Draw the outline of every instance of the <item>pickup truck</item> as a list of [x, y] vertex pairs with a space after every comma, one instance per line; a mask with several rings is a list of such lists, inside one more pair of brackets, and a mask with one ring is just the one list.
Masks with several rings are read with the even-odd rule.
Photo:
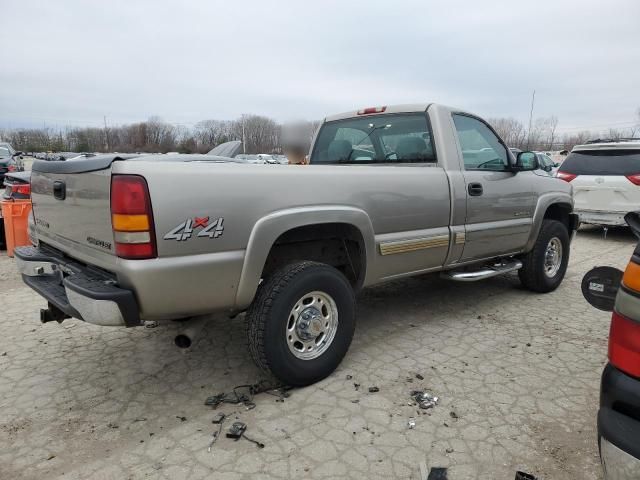
[[515, 158], [489, 124], [473, 114], [432, 103], [369, 108], [325, 118], [315, 135], [309, 154], [310, 165], [252, 165], [228, 158], [205, 155], [104, 155], [64, 162], [35, 162], [32, 174], [33, 219], [29, 230], [34, 246], [17, 249], [15, 256], [24, 281], [49, 302], [41, 312], [42, 322], [73, 317], [98, 325], [138, 326], [148, 321], [184, 319], [184, 334], [175, 338], [178, 346], [188, 346], [209, 313], [225, 312], [231, 316], [244, 312], [250, 353], [257, 365], [288, 385], [307, 385], [328, 376], [341, 362], [354, 336], [356, 312], [355, 292], [368, 286], [403, 277], [438, 272], [449, 280], [474, 281], [517, 270], [523, 286], [540, 294], [557, 288], [566, 273], [572, 235], [577, 227], [570, 184], [533, 173], [538, 167], [535, 153], [521, 152]]

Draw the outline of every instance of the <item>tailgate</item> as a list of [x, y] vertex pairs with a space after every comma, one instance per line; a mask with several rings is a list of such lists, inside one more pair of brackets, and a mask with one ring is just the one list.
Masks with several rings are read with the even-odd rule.
[[580, 210], [595, 211], [618, 212], [625, 213], [630, 211], [637, 210], [640, 206], [640, 186], [635, 185], [623, 176], [607, 176], [581, 175], [572, 181], [574, 192], [575, 209]]
[[110, 154], [90, 158], [67, 161], [39, 161], [34, 163], [31, 177], [33, 210], [38, 240], [53, 246], [73, 258], [108, 269], [116, 263], [110, 208], [111, 165], [114, 160], [122, 158]]

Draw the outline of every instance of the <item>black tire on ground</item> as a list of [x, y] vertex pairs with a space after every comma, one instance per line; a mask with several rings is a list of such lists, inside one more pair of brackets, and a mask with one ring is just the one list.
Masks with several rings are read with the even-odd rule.
[[[351, 343], [355, 328], [355, 298], [353, 290], [349, 282], [342, 273], [329, 265], [307, 261], [287, 265], [269, 276], [261, 285], [246, 315], [246, 328], [250, 353], [255, 363], [264, 371], [272, 374], [280, 381], [291, 386], [305, 386], [316, 382], [330, 375], [341, 362]], [[327, 295], [334, 301], [338, 316], [337, 329], [332, 340], [317, 358], [309, 359], [301, 359], [292, 353], [287, 339], [292, 310], [301, 298], [312, 292], [321, 292]]]
[[[570, 251], [570, 241], [569, 234], [565, 225], [559, 221], [548, 219], [544, 219], [541, 228], [533, 248], [529, 253], [522, 258], [523, 266], [518, 272], [520, 280], [524, 287], [534, 292], [545, 293], [555, 290], [561, 283], [565, 275], [568, 263]], [[549, 276], [545, 270], [545, 264], [547, 249], [554, 238], [560, 241], [562, 249], [562, 255], [560, 265], [556, 272]]]

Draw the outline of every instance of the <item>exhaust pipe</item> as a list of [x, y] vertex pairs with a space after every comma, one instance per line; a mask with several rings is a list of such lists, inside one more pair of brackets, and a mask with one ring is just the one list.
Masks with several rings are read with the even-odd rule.
[[197, 316], [183, 322], [183, 327], [179, 333], [175, 336], [174, 342], [177, 347], [184, 349], [191, 347], [193, 343], [200, 333], [208, 318], [208, 316]]

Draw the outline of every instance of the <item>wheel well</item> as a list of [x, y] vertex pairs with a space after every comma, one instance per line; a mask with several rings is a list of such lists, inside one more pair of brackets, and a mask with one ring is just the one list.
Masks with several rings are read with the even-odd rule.
[[566, 226], [569, 232], [571, 228], [570, 220], [570, 216], [572, 209], [570, 205], [561, 203], [557, 203], [549, 206], [546, 211], [544, 217], [546, 219], [550, 219], [559, 221]]
[[327, 223], [302, 226], [287, 231], [278, 237], [270, 249], [262, 274], [263, 278], [284, 265], [297, 261], [310, 260], [331, 265], [343, 273], [355, 289], [359, 289], [363, 284], [366, 265], [366, 250], [363, 237], [359, 229], [350, 224], [338, 223]]

